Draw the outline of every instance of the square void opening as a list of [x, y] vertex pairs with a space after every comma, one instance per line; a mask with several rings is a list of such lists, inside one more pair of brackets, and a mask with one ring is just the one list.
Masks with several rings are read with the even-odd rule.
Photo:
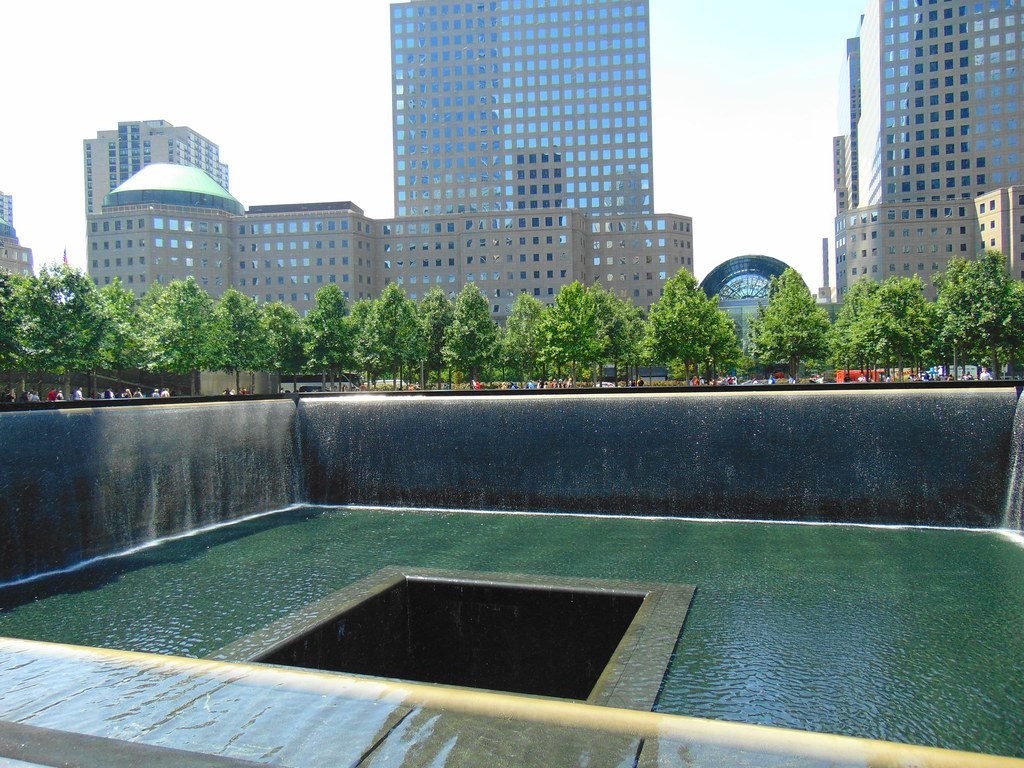
[[[287, 619], [221, 650], [214, 658], [251, 661], [303, 668], [579, 700], [650, 709], [692, 596], [692, 587], [672, 587], [673, 600], [665, 599], [668, 585], [642, 585], [584, 579], [576, 580], [449, 572], [384, 573], [331, 596]], [[672, 617], [667, 621], [654, 610], [658, 605]]]

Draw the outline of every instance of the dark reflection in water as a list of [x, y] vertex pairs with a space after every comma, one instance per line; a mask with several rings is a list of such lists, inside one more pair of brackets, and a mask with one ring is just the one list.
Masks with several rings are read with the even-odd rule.
[[653, 580], [693, 584], [699, 587], [657, 707], [661, 711], [1005, 754], [1024, 757], [1024, 548], [993, 533], [534, 516], [408, 513], [306, 508], [255, 520], [108, 561], [76, 573], [0, 591], [0, 635], [185, 655], [201, 656], [383, 566], [398, 565]]

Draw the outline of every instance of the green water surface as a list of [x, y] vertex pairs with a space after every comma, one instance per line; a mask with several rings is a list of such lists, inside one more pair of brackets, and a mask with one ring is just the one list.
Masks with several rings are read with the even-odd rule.
[[80, 571], [0, 591], [0, 635], [190, 656], [204, 655], [386, 565], [663, 581], [697, 585], [697, 592], [656, 708], [661, 711], [1024, 757], [1024, 547], [993, 532], [755, 524], [536, 515], [402, 512], [328, 508], [303, 508], [248, 521], [96, 564]]

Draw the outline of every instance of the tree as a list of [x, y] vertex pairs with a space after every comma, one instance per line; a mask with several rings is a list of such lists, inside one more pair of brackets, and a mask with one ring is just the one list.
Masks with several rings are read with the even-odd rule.
[[22, 354], [21, 331], [24, 313], [21, 301], [23, 290], [24, 279], [0, 268], [0, 370], [14, 371], [20, 364]]
[[294, 307], [278, 302], [263, 305], [261, 318], [267, 346], [267, 359], [266, 366], [269, 371], [280, 376], [297, 376], [306, 365], [307, 361], [304, 345], [304, 329], [302, 320]]
[[912, 278], [894, 277], [886, 279], [872, 295], [870, 301], [871, 310], [868, 314], [868, 336], [876, 358], [883, 361], [888, 368], [896, 367], [898, 377], [902, 378], [905, 362], [919, 363], [935, 333], [933, 308], [924, 298], [922, 281], [916, 276]]
[[[713, 366], [723, 364], [738, 357], [739, 353], [733, 322], [718, 309], [717, 300], [709, 299], [689, 272], [681, 271], [666, 282], [662, 297], [651, 307], [646, 327], [645, 344], [649, 356], [655, 363], [682, 366], [685, 376], [699, 375], [702, 364], [709, 374]], [[734, 328], [731, 342], [722, 332], [723, 328]]]
[[27, 281], [25, 294], [23, 336], [26, 360], [34, 371], [64, 375], [66, 389], [70, 389], [70, 373], [91, 370], [99, 366], [102, 360], [102, 348], [109, 321], [96, 286], [87, 275], [66, 265], [44, 266], [36, 279]]
[[617, 379], [620, 365], [639, 365], [643, 351], [644, 323], [643, 311], [631, 302], [618, 296], [612, 291], [603, 289], [599, 283], [595, 283], [588, 289], [597, 306], [598, 336], [601, 343], [601, 363], [613, 363], [615, 379]]
[[245, 370], [250, 372], [250, 390], [255, 371], [264, 367], [269, 357], [267, 338], [261, 319], [261, 312], [255, 300], [229, 286], [214, 308], [210, 332], [212, 366], [229, 373], [234, 373], [236, 383], [235, 392], [240, 391], [240, 371]]
[[[147, 361], [147, 356], [145, 344], [145, 333], [139, 302], [135, 295], [124, 287], [119, 278], [115, 277], [112, 282], [100, 289], [100, 296], [109, 321], [103, 341], [100, 367], [106, 370], [115, 371], [145, 368]], [[90, 383], [90, 390], [96, 390], [95, 378]]]
[[498, 335], [497, 327], [490, 315], [490, 309], [486, 299], [474, 283], [467, 283], [456, 299], [452, 323], [445, 338], [444, 357], [446, 363], [468, 375], [471, 379], [478, 379], [481, 369], [492, 361], [495, 354]]
[[440, 388], [442, 370], [444, 363], [444, 355], [445, 333], [453, 321], [454, 309], [451, 301], [440, 287], [434, 285], [424, 296], [417, 308], [424, 355], [424, 361], [427, 369], [436, 371], [436, 380]]
[[560, 288], [554, 304], [544, 314], [541, 321], [542, 358], [558, 370], [564, 370], [567, 365], [571, 377], [576, 380], [581, 369], [586, 369], [600, 361], [603, 345], [599, 335], [598, 306], [593, 294], [580, 283], [575, 281]]
[[419, 362], [423, 349], [423, 343], [416, 307], [397, 284], [391, 283], [386, 286], [381, 295], [370, 307], [357, 342], [357, 358], [371, 371], [386, 371], [392, 374], [393, 386], [397, 390], [405, 368]]
[[144, 303], [146, 325], [149, 332], [146, 342], [150, 367], [154, 370], [190, 376], [190, 391], [193, 396], [199, 393], [199, 372], [211, 368], [210, 328], [213, 317], [213, 302], [209, 295], [190, 277], [183, 281], [172, 281], [164, 288], [156, 291], [154, 299]]
[[852, 285], [843, 298], [843, 302], [836, 318], [826, 337], [826, 343], [829, 350], [829, 359], [836, 368], [849, 372], [853, 368], [867, 371], [875, 366], [875, 351], [872, 343], [870, 325], [875, 303], [874, 297], [879, 289], [879, 283], [869, 280], [859, 280]]
[[540, 325], [544, 310], [543, 303], [526, 293], [520, 293], [514, 301], [506, 325], [503, 340], [503, 358], [511, 376], [519, 380], [535, 377], [541, 362], [541, 341]]
[[781, 276], [772, 278], [767, 305], [760, 307], [757, 316], [751, 321], [751, 341], [755, 356], [765, 364], [788, 363], [790, 377], [797, 377], [800, 358], [823, 354], [829, 326], [829, 319], [825, 310], [818, 305], [797, 272], [788, 267]]
[[330, 283], [318, 290], [315, 296], [315, 306], [308, 314], [305, 321], [305, 351], [309, 368], [320, 373], [325, 379], [329, 376], [333, 382], [337, 375], [353, 365], [354, 342], [351, 331], [351, 324], [347, 322], [348, 306], [343, 292], [336, 284]]
[[998, 251], [988, 251], [975, 260], [952, 259], [944, 274], [935, 279], [938, 289], [937, 304], [942, 321], [940, 335], [944, 346], [963, 361], [969, 358], [988, 359], [994, 375], [999, 376], [1001, 359], [1019, 349], [1024, 339], [1024, 318], [1018, 292], [1006, 269], [1006, 258]]

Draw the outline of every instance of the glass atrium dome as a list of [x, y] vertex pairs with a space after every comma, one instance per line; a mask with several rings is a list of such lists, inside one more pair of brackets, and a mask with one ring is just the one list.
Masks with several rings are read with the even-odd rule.
[[719, 296], [721, 302], [754, 303], [767, 301], [771, 278], [782, 275], [787, 268], [785, 263], [771, 257], [760, 255], [744, 255], [724, 262], [711, 271], [701, 283], [701, 287], [709, 297]]

